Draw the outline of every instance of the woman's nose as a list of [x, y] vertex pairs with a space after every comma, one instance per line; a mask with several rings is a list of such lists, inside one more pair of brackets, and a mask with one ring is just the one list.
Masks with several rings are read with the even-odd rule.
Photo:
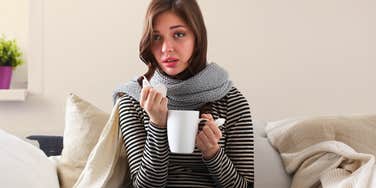
[[162, 46], [162, 52], [164, 53], [168, 52], [172, 52], [174, 51], [172, 42], [168, 40], [164, 40]]

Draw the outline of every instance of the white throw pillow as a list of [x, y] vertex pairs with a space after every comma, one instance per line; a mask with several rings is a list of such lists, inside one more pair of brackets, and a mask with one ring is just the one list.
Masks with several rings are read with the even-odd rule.
[[73, 94], [70, 94], [66, 102], [65, 122], [64, 139], [63, 143], [64, 145], [61, 156], [57, 162], [58, 173], [60, 181], [61, 187], [64, 188], [72, 187], [77, 180], [85, 166], [87, 160], [90, 153], [98, 141], [98, 139], [109, 117], [109, 114], [103, 111], [86, 101]]
[[59, 184], [55, 166], [40, 149], [36, 147], [31, 144], [24, 141], [19, 138], [4, 131], [0, 129], [0, 167], [1, 171], [0, 180], [0, 186], [6, 188], [59, 188]]

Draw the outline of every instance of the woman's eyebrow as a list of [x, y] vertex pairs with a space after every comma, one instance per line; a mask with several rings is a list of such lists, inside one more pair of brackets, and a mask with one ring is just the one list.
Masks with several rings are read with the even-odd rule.
[[[185, 26], [183, 25], [173, 25], [175, 26], [170, 26], [170, 30], [175, 29], [180, 27], [185, 28]], [[159, 30], [154, 30], [153, 33], [159, 33]]]
[[183, 25], [174, 25], [176, 26], [171, 26], [170, 29], [175, 29], [181, 27], [186, 27]]

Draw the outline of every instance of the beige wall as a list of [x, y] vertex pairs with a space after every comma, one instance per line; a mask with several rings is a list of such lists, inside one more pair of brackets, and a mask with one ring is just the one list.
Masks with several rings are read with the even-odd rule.
[[[255, 121], [276, 120], [282, 118], [306, 115], [372, 113], [376, 111], [375, 99], [376, 93], [376, 37], [376, 24], [375, 1], [367, 0], [336, 0], [300, 1], [296, 0], [282, 1], [275, 0], [257, 1], [242, 0], [230, 1], [199, 0], [207, 25], [209, 37], [209, 60], [216, 62], [228, 70], [232, 79], [249, 100]], [[72, 91], [107, 111], [111, 109], [111, 94], [114, 87], [145, 71], [145, 67], [138, 59], [138, 44], [148, 0], [127, 1], [121, 0], [102, 1], [96, 0], [44, 0], [43, 39], [43, 92], [29, 97], [26, 102], [0, 102], [0, 127], [22, 136], [39, 133], [62, 134], [64, 123], [64, 105], [67, 94]]]

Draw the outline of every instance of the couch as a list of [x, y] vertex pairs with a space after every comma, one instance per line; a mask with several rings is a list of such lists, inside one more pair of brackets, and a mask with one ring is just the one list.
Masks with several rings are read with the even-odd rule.
[[289, 188], [291, 183], [291, 178], [285, 171], [283, 167], [281, 159], [277, 151], [272, 147], [268, 141], [264, 129], [267, 123], [258, 121], [254, 121], [255, 137], [255, 188]]
[[[266, 124], [265, 122], [254, 121], [255, 137], [255, 188], [273, 188], [277, 187], [282, 188], [289, 188], [291, 181], [291, 177], [287, 174], [283, 168], [281, 160], [277, 152], [270, 144], [267, 139], [265, 133], [264, 128]], [[38, 141], [40, 148], [45, 152], [47, 156], [60, 155], [61, 153], [63, 136], [51, 136], [37, 135], [33, 135], [28, 137], [28, 139], [34, 140]]]
[[[278, 154], [269, 143], [264, 130], [266, 123], [257, 121], [257, 117], [253, 124], [255, 132], [255, 187], [268, 188], [272, 188], [277, 187], [282, 188], [286, 188], [290, 187], [291, 178], [285, 172], [282, 166], [281, 160]], [[78, 132], [84, 128], [88, 134], [94, 135], [93, 131], [99, 136], [99, 132], [94, 129], [93, 125], [102, 127], [105, 125], [94, 125], [97, 124], [105, 124], [105, 122], [109, 116], [98, 109], [94, 110], [96, 108], [89, 103], [73, 95], [69, 95], [67, 102], [66, 117], [70, 117], [66, 121], [66, 128], [70, 129], [77, 128], [76, 137], [80, 137], [85, 140], [86, 136]], [[52, 156], [61, 155], [63, 144], [63, 136], [58, 136], [36, 135], [32, 135], [27, 138], [29, 139], [38, 141], [40, 149], [48, 156]], [[99, 117], [103, 115], [103, 122], [98, 121], [90, 122], [94, 117]], [[80, 148], [84, 148], [83, 144]], [[86, 150], [90, 150], [93, 148], [89, 148]], [[76, 142], [77, 144], [81, 142]]]

